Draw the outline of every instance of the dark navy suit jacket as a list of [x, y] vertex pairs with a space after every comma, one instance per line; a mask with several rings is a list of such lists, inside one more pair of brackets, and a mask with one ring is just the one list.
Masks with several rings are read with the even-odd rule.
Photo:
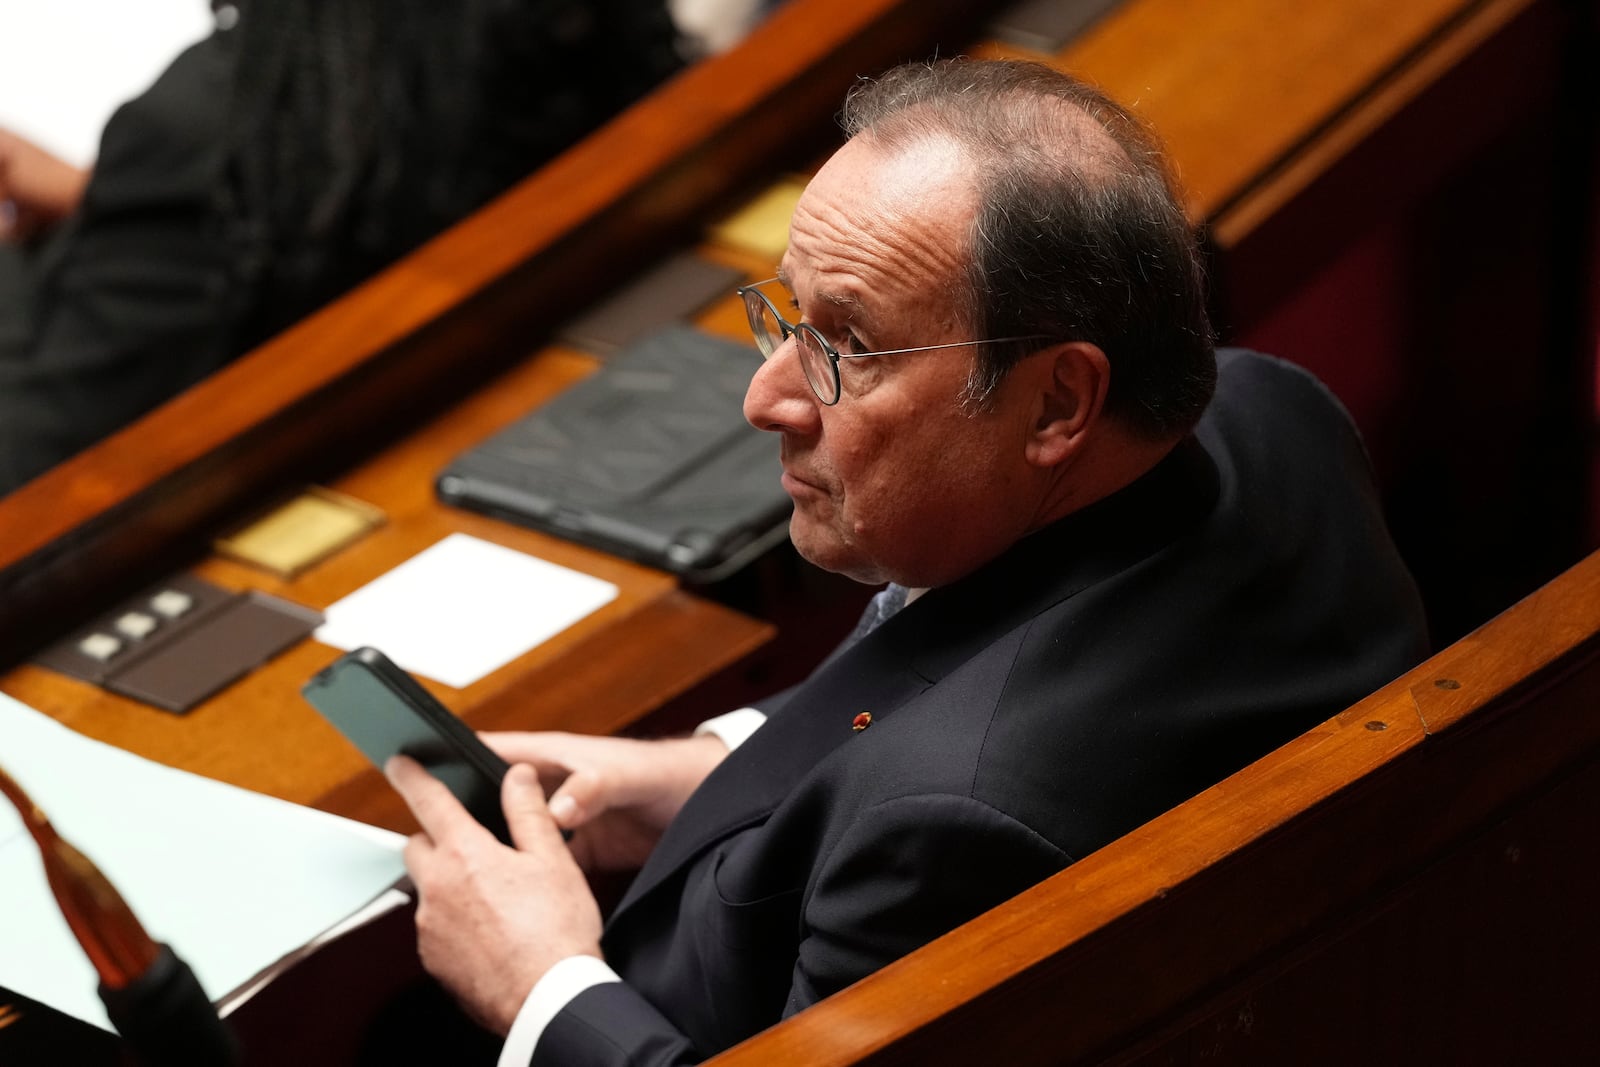
[[[533, 1061], [540, 1065], [696, 1063], [828, 995], [986, 910], [1214, 783], [1384, 684], [1425, 655], [1425, 622], [1415, 588], [1385, 529], [1362, 447], [1344, 412], [1321, 385], [1297, 367], [1249, 353], [1223, 352], [1217, 396], [1193, 436], [1132, 487], [1034, 534], [962, 581], [930, 592], [832, 659], [771, 709], [768, 722], [724, 761], [689, 800], [608, 922], [602, 947], [625, 983], [596, 986], [575, 999], [546, 1029]], [[856, 733], [851, 720], [870, 710], [872, 725]]]

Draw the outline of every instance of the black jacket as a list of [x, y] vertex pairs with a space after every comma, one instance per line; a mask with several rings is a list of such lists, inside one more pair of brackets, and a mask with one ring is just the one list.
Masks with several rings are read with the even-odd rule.
[[[928, 593], [831, 661], [774, 707], [769, 721], [717, 768], [682, 810], [608, 923], [602, 947], [626, 982], [589, 989], [555, 1018], [538, 1045], [535, 1065], [695, 1063], [834, 992], [1006, 899], [1214, 783], [1389, 681], [1425, 655], [1425, 624], [1416, 591], [1386, 532], [1361, 446], [1344, 412], [1320, 384], [1296, 367], [1252, 354], [1223, 353], [1218, 394], [1194, 435], [1134, 486], [1036, 533], [964, 580]], [[872, 725], [856, 733], [852, 719], [870, 710]]]

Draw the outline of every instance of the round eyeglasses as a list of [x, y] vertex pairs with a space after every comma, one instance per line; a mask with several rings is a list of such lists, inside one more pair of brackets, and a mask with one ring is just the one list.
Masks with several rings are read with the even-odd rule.
[[817, 398], [825, 405], [833, 406], [841, 397], [839, 363], [840, 359], [859, 359], [939, 350], [973, 345], [1046, 339], [1047, 335], [1031, 335], [984, 340], [976, 340], [863, 353], [841, 353], [809, 323], [789, 323], [760, 289], [779, 281], [776, 277], [736, 289], [744, 301], [748, 320], [758, 348], [765, 359], [771, 359], [783, 343], [791, 337], [795, 338], [803, 372]]

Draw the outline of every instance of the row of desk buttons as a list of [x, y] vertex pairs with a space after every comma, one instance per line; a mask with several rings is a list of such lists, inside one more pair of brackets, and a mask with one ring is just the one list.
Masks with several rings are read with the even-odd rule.
[[161, 624], [162, 620], [176, 620], [192, 609], [194, 602], [193, 597], [181, 590], [167, 589], [152, 596], [148, 603], [149, 611], [133, 610], [125, 613], [115, 620], [111, 627], [123, 636], [105, 632], [97, 632], [87, 635], [78, 642], [77, 648], [83, 654], [99, 662], [107, 662], [122, 650], [126, 641], [139, 641], [153, 633]]

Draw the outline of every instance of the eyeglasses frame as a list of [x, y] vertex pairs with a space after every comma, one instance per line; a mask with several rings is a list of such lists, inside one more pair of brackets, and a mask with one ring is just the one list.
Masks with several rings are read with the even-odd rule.
[[[839, 372], [839, 361], [843, 359], [859, 359], [942, 350], [959, 347], [1047, 339], [1049, 335], [1029, 335], [992, 339], [974, 340], [861, 353], [841, 353], [811, 323], [790, 323], [766, 295], [760, 291], [760, 287], [780, 282], [777, 276], [736, 288], [736, 293], [744, 300], [748, 324], [764, 360], [770, 360], [782, 344], [801, 331], [807, 332], [817, 343], [829, 360], [834, 398], [828, 399], [810, 373], [804, 360], [801, 365], [807, 380], [819, 402], [826, 406], [835, 406], [842, 397], [842, 385]], [[765, 344], [771, 340], [759, 322], [763, 304], [780, 326], [781, 339], [769, 351]], [[759, 300], [759, 305], [751, 300], [752, 296]]]

